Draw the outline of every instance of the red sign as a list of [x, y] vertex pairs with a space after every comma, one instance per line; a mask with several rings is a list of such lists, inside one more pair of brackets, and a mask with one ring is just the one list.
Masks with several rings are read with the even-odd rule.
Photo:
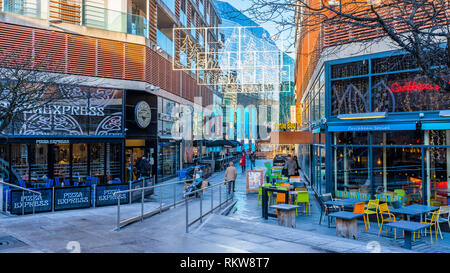
[[391, 86], [391, 88], [392, 92], [397, 93], [401, 92], [422, 91], [428, 90], [431, 91], [438, 91], [442, 88], [440, 86], [426, 83], [416, 83], [416, 81], [408, 81], [408, 82], [402, 85], [396, 82], [394, 82]]

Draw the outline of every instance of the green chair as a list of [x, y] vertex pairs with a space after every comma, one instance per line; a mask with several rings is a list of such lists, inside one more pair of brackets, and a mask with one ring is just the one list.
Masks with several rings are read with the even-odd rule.
[[[299, 193], [298, 193], [294, 202], [295, 206], [296, 205], [300, 203], [305, 203], [305, 214], [307, 211], [309, 215], [311, 215], [310, 206], [309, 197], [309, 193], [307, 192], [301, 192]], [[298, 216], [297, 212], [298, 213], [296, 209], [296, 216], [297, 214]]]
[[[269, 183], [264, 183], [263, 185], [259, 187], [258, 196], [258, 207], [260, 203], [262, 206], [262, 187], [269, 187], [273, 185]], [[272, 192], [268, 192], [268, 203], [271, 204], [272, 200]]]

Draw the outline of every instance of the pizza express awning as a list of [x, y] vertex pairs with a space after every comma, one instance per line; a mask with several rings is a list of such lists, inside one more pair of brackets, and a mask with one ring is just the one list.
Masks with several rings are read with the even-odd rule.
[[289, 131], [285, 132], [271, 132], [270, 135], [270, 144], [313, 144], [313, 133], [309, 131], [287, 132]]

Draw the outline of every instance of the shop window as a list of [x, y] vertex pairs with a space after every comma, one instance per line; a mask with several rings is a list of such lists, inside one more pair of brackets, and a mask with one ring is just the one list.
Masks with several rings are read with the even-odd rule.
[[342, 78], [354, 76], [364, 75], [368, 74], [368, 61], [364, 60], [364, 61], [353, 62], [349, 63], [333, 65], [331, 67], [331, 77], [334, 78]]
[[0, 178], [4, 178], [2, 179], [7, 182], [9, 181], [9, 146], [4, 144], [3, 144], [1, 145], [0, 146]]
[[11, 171], [11, 182], [18, 184], [18, 180], [21, 180], [25, 182], [29, 182], [29, 162], [27, 144], [12, 144], [11, 151], [11, 162], [12, 166]]
[[103, 182], [103, 177], [105, 173], [105, 145], [103, 144], [90, 144], [90, 176], [97, 177], [99, 177], [99, 181]]
[[445, 110], [450, 108], [450, 94], [431, 82], [427, 77], [417, 72], [409, 73], [392, 74], [374, 77], [372, 83], [372, 106], [374, 112], [409, 112], [416, 111], [439, 110]]
[[[448, 184], [450, 177], [450, 148], [443, 148], [433, 147], [426, 150], [426, 157], [429, 158], [429, 164], [427, 161], [426, 171], [429, 178], [430, 200], [430, 205], [435, 206], [444, 206], [448, 205], [448, 195], [449, 189]], [[429, 145], [450, 145], [450, 130], [432, 130], [427, 132], [429, 135]]]
[[376, 58], [371, 61], [372, 65], [372, 73], [380, 73], [396, 71], [407, 70], [412, 69], [416, 69], [418, 66], [415, 60], [411, 55], [407, 54], [408, 55], [399, 55], [382, 58]]
[[107, 182], [118, 179], [121, 180], [121, 169], [122, 151], [121, 144], [108, 144], [110, 143], [106, 144], [107, 164], [106, 170], [107, 178]]
[[373, 178], [376, 197], [381, 200], [387, 202], [399, 201], [404, 205], [415, 204], [413, 203], [422, 204], [423, 200], [422, 161], [422, 152], [421, 148], [409, 147], [387, 147], [383, 148], [373, 148]]
[[87, 144], [73, 144], [73, 159], [72, 172], [73, 180], [79, 182], [85, 182], [88, 174], [87, 162], [88, 162]]
[[400, 131], [378, 132], [372, 132], [373, 138], [373, 144], [378, 145], [419, 145], [423, 144], [423, 131], [414, 131], [408, 130], [410, 131]]
[[[362, 193], [366, 195], [370, 194], [369, 166], [368, 153], [369, 148], [363, 147], [336, 147], [334, 150], [334, 167], [336, 168], [335, 177], [335, 185], [336, 195], [341, 197], [350, 196], [356, 193]], [[344, 192], [344, 195], [339, 194]]]
[[39, 185], [43, 185], [48, 177], [48, 144], [31, 144], [30, 147], [30, 160], [31, 180], [32, 184], [39, 183]]
[[53, 146], [54, 154], [54, 176], [55, 178], [59, 178], [60, 182], [64, 182], [64, 179], [69, 179], [70, 177], [70, 144], [59, 144]]
[[368, 78], [355, 78], [357, 79], [341, 80], [332, 82], [331, 90], [332, 96], [332, 115], [349, 114], [369, 112], [369, 93]]
[[357, 144], [361, 145], [368, 144], [369, 142], [369, 136], [368, 132], [356, 132], [352, 131], [354, 132], [339, 132], [335, 133], [336, 143], [336, 144], [340, 145], [347, 144]]

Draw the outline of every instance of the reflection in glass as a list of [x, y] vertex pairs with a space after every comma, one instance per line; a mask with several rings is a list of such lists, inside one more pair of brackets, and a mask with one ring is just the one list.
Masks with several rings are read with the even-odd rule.
[[352, 192], [357, 192], [370, 193], [370, 183], [368, 173], [369, 173], [368, 156], [368, 148], [364, 147], [335, 147], [334, 165], [336, 169], [335, 176], [335, 189], [339, 191]]
[[73, 144], [73, 161], [72, 172], [73, 180], [79, 183], [85, 181], [88, 174], [87, 165], [88, 160], [87, 155], [87, 144]]
[[29, 174], [28, 162], [29, 164], [27, 144], [12, 144], [11, 151], [11, 155], [12, 173], [11, 182], [14, 183], [18, 183], [18, 179], [26, 182], [30, 181], [28, 176]]
[[31, 144], [30, 147], [30, 161], [31, 177], [32, 183], [40, 183], [40, 185], [44, 184], [46, 179], [48, 176], [48, 144]]
[[54, 152], [54, 177], [59, 179], [61, 182], [70, 177], [70, 144], [59, 144], [53, 146]]

